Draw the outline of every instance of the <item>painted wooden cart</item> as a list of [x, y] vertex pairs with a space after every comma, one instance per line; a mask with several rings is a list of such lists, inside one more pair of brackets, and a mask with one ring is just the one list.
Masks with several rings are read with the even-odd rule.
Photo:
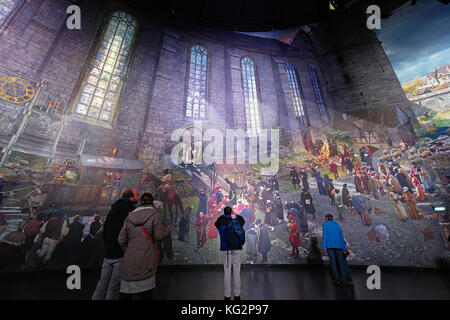
[[130, 188], [134, 188], [139, 189], [140, 180], [144, 165], [143, 161], [100, 156], [81, 155], [76, 166], [79, 171], [79, 178], [77, 183], [53, 184], [47, 186], [46, 191], [47, 195], [44, 204], [49, 206], [54, 204], [57, 206], [109, 206], [119, 198], [125, 189]]

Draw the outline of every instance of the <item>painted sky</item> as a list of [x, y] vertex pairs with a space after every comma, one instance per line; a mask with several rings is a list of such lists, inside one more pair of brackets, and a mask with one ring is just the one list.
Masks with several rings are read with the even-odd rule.
[[387, 19], [383, 19], [381, 23], [381, 30], [377, 30], [376, 32], [389, 59], [401, 83], [402, 81], [412, 80], [416, 77], [423, 77], [428, 73], [433, 71], [438, 67], [446, 64], [450, 64], [450, 5], [445, 5], [436, 0], [418, 0], [415, 6], [410, 5], [401, 9], [393, 15]]

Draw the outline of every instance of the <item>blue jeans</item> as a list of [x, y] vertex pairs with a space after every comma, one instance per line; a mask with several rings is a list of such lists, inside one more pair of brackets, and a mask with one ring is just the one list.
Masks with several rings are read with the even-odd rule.
[[120, 292], [120, 284], [121, 280], [120, 276], [121, 272], [122, 258], [118, 259], [112, 259], [104, 258], [102, 268], [101, 277], [98, 283], [95, 291], [93, 295], [92, 300], [118, 300]]
[[352, 280], [349, 267], [346, 258], [344, 258], [342, 249], [329, 249], [327, 250], [329, 257], [331, 270], [333, 281], [339, 284], [346, 284]]

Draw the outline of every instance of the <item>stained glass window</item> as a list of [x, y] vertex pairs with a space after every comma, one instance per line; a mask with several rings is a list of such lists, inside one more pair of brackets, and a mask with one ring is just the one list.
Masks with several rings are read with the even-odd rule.
[[315, 95], [318, 106], [320, 112], [324, 114], [326, 113], [325, 108], [324, 102], [322, 96], [318, 81], [316, 72], [313, 67], [312, 65], [309, 65], [308, 69]]
[[0, 0], [0, 25], [2, 25], [14, 10], [21, 1], [22, 0]]
[[294, 108], [294, 109], [296, 116], [305, 116], [304, 108], [300, 93], [300, 88], [298, 79], [296, 71], [294, 66], [290, 64], [286, 64], [286, 69], [289, 85], [292, 93], [292, 97]]
[[108, 122], [112, 120], [123, 83], [129, 58], [136, 33], [137, 24], [134, 18], [125, 12], [115, 12], [110, 19], [93, 62], [88, 76], [82, 89], [75, 113], [88, 118], [104, 122]]
[[252, 59], [246, 57], [241, 60], [242, 75], [244, 96], [246, 116], [247, 132], [251, 135], [258, 134], [260, 131], [260, 121], [259, 106], [257, 94], [256, 78], [255, 65]]
[[208, 57], [207, 50], [201, 46], [197, 45], [192, 47], [190, 54], [189, 76], [187, 100], [186, 103], [186, 116], [194, 118], [205, 118], [206, 106], [207, 75], [208, 61]]

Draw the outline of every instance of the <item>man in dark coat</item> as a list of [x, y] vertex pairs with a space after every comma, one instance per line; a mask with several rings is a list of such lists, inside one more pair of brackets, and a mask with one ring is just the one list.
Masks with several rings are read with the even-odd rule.
[[303, 204], [307, 213], [309, 213], [313, 215], [313, 219], [315, 219], [315, 211], [316, 211], [313, 203], [313, 199], [312, 196], [309, 191], [304, 189], [301, 195], [301, 201]]
[[349, 192], [347, 188], [347, 184], [343, 184], [342, 193], [343, 204], [348, 208], [352, 207], [351, 206], [351, 200], [349, 194]]
[[119, 298], [120, 286], [120, 276], [121, 268], [124, 252], [118, 242], [118, 238], [124, 222], [130, 212], [135, 210], [139, 195], [137, 191], [138, 190], [126, 189], [123, 193], [121, 198], [116, 201], [111, 207], [111, 209], [107, 216], [104, 224], [102, 236], [105, 247], [105, 254], [102, 267], [102, 273], [92, 298], [94, 300], [115, 300]]
[[325, 195], [328, 195], [329, 197], [329, 187], [330, 179], [328, 175], [326, 174], [324, 174], [323, 181], [324, 191], [325, 189]]
[[353, 172], [353, 168], [354, 168], [352, 160], [349, 158], [345, 158], [344, 161], [345, 161], [345, 165], [347, 169], [348, 174], [351, 174]]
[[307, 173], [305, 169], [302, 169], [301, 172], [301, 177], [304, 190], [305, 189], [309, 189], [308, 177]]
[[58, 244], [53, 255], [53, 257], [56, 261], [66, 263], [77, 263], [79, 256], [81, 252], [81, 243], [84, 227], [85, 227], [83, 223], [79, 222], [81, 216], [76, 215], [73, 220], [73, 222], [68, 225], [69, 230], [68, 234], [64, 237], [63, 241]]
[[204, 189], [201, 189], [198, 196], [199, 198], [198, 210], [197, 211], [196, 216], [197, 218], [200, 212], [204, 212], [204, 213], [208, 211], [207, 208], [207, 204], [208, 198], [206, 194]]
[[273, 185], [273, 189], [277, 191], [279, 191], [279, 180], [277, 175], [273, 175], [272, 179]]
[[398, 169], [395, 169], [394, 172], [395, 172], [394, 176], [398, 181], [400, 184], [402, 188], [406, 187], [410, 190], [411, 190], [411, 186], [410, 186], [407, 178], [405, 174], [401, 173]]
[[257, 219], [255, 224], [257, 228], [258, 236], [258, 250], [262, 255], [262, 261], [260, 262], [267, 263], [268, 261], [267, 255], [271, 249], [271, 243], [269, 235], [267, 228], [267, 226], [261, 223], [261, 219]]
[[232, 206], [236, 205], [237, 201], [238, 193], [241, 188], [237, 185], [234, 178], [230, 181], [227, 176], [225, 179], [225, 180], [229, 185], [230, 186], [230, 190], [228, 198], [229, 198], [229, 205], [233, 205]]
[[276, 192], [275, 195], [274, 203], [275, 215], [278, 220], [279, 224], [280, 223], [284, 220], [283, 208], [283, 204], [280, 196], [278, 192]]
[[301, 200], [298, 203], [300, 209], [298, 214], [299, 218], [299, 222], [298, 226], [300, 234], [304, 234], [308, 233], [308, 225], [307, 214], [306, 209]]
[[317, 171], [316, 178], [317, 185], [319, 193], [319, 194], [324, 195], [326, 195], [326, 190], [324, 186], [320, 171]]
[[296, 208], [298, 210], [300, 209], [298, 205], [295, 201], [294, 198], [291, 198], [289, 203], [286, 202], [286, 209], [288, 210], [292, 208]]
[[183, 213], [179, 223], [178, 241], [182, 241], [189, 242], [189, 234], [190, 222], [190, 218], [192, 211], [192, 207], [188, 207], [184, 213]]
[[269, 227], [271, 231], [274, 231], [275, 221], [274, 212], [274, 208], [273, 204], [271, 200], [267, 200], [265, 213], [264, 220], [264, 224], [265, 224]]
[[300, 180], [299, 182], [299, 177], [294, 167], [291, 167], [290, 174], [291, 179], [293, 186], [294, 184], [294, 189], [296, 189], [296, 186], [299, 186]]

